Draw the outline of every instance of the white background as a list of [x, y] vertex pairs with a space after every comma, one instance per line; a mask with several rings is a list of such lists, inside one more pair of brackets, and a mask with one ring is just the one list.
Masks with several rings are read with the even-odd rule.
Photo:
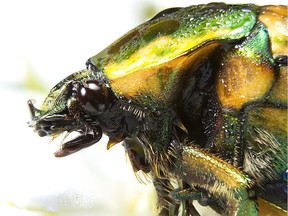
[[[131, 28], [145, 20], [143, 13], [148, 5], [156, 7], [159, 11], [168, 7], [191, 5], [193, 1], [158, 0], [153, 1], [129, 0], [108, 0], [102, 1], [84, 0], [80, 1], [56, 0], [43, 1], [37, 0], [15, 1], [0, 1], [0, 114], [1, 118], [0, 159], [0, 215], [12, 216], [57, 215], [107, 215], [111, 216], [128, 215], [150, 215], [154, 208], [154, 196], [152, 188], [149, 182], [145, 185], [141, 184], [136, 180], [129, 163], [126, 159], [123, 147], [119, 144], [106, 152], [106, 140], [78, 153], [65, 158], [53, 158], [53, 151], [59, 146], [55, 143], [48, 144], [51, 140], [39, 137], [26, 125], [30, 118], [26, 103], [28, 99], [34, 98], [40, 103], [53, 85], [71, 73], [84, 68], [86, 60], [100, 51]], [[44, 89], [41, 93], [27, 89], [31, 72]], [[258, 1], [228, 1], [232, 3], [245, 3]], [[210, 1], [197, 1], [197, 3], [206, 3]], [[274, 5], [282, 1], [272, 1]], [[266, 2], [259, 1], [262, 5]]]

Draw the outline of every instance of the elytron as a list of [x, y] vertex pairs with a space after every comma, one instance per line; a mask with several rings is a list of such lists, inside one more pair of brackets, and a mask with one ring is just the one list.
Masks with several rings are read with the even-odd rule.
[[50, 136], [54, 138], [63, 133], [78, 133], [77, 138], [66, 138], [55, 156], [60, 157], [66, 156], [97, 143], [104, 134], [110, 138], [106, 148], [122, 142], [135, 172], [144, 172], [151, 178], [156, 190], [158, 215], [164, 216], [189, 215], [200, 215], [192, 203], [198, 201], [201, 205], [208, 206], [221, 215], [287, 215], [287, 37], [288, 33], [287, 20], [287, 6], [275, 5], [259, 6], [251, 4], [239, 5], [227, 5], [223, 3], [212, 3], [205, 5], [197, 5], [184, 8], [171, 8], [161, 12], [146, 22], [133, 29], [98, 54], [88, 59], [86, 69], [72, 74], [54, 86], [40, 108], [35, 108], [32, 100], [27, 101], [33, 119], [28, 123], [41, 136]]

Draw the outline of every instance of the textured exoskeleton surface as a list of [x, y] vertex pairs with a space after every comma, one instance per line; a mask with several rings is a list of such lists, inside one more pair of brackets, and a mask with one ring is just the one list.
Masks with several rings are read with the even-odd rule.
[[35, 108], [32, 101], [28, 101], [32, 116], [31, 124], [41, 137], [47, 135], [55, 137], [64, 132], [80, 134], [76, 138], [65, 141], [55, 155], [59, 157], [68, 155], [99, 142], [104, 132], [109, 138], [107, 149], [122, 141], [135, 173], [141, 171], [151, 177], [156, 190], [159, 215], [178, 215], [180, 210], [182, 215], [199, 215], [192, 202], [197, 200], [200, 204], [209, 206], [217, 212], [226, 215], [287, 215], [287, 209], [287, 36], [287, 6], [226, 5], [221, 2], [182, 8], [173, 8], [162, 11], [150, 20], [133, 29], [98, 54], [88, 59], [85, 69], [69, 76], [60, 82], [51, 90], [40, 109]]

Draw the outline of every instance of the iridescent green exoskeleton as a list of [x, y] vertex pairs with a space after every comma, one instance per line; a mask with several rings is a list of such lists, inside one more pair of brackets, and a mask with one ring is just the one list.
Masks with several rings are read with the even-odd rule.
[[173, 8], [162, 11], [150, 20], [132, 30], [98, 54], [88, 59], [86, 69], [71, 75], [56, 85], [50, 92], [40, 109], [35, 108], [32, 101], [28, 102], [32, 116], [31, 124], [41, 137], [48, 135], [55, 137], [63, 132], [80, 134], [75, 138], [65, 142], [55, 154], [58, 157], [65, 156], [98, 142], [104, 133], [109, 137], [108, 148], [122, 141], [135, 172], [142, 171], [151, 177], [157, 193], [159, 215], [178, 215], [179, 211], [183, 215], [199, 215], [192, 202], [197, 201], [203, 205], [208, 205], [218, 213], [226, 215], [286, 215], [287, 201], [287, 31], [287, 6], [226, 5], [221, 3], [192, 6], [185, 8]]

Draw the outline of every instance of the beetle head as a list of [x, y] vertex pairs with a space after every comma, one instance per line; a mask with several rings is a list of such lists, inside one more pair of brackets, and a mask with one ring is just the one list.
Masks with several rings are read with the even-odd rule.
[[96, 72], [89, 69], [85, 69], [69, 76], [58, 84], [51, 90], [40, 109], [35, 108], [32, 100], [27, 101], [31, 113], [32, 119], [29, 123], [30, 127], [34, 127], [39, 136], [52, 136], [53, 139], [64, 132], [67, 132], [65, 138], [73, 132], [77, 132], [77, 137], [63, 143], [60, 148], [55, 154], [56, 158], [68, 155], [90, 146], [99, 141], [104, 133], [108, 135], [110, 139], [107, 148], [111, 147], [112, 145], [121, 141], [135, 129], [136, 123], [136, 118], [126, 113], [117, 105], [117, 98], [109, 86], [104, 80], [100, 72]]

